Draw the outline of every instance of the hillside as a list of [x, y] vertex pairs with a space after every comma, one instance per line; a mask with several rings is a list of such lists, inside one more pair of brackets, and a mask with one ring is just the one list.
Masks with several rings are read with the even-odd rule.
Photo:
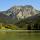
[[25, 19], [21, 20], [17, 23], [15, 24], [19, 27], [18, 28], [22, 29], [21, 28], [26, 30], [28, 27], [29, 31], [30, 29], [35, 30], [33, 29], [37, 30], [40, 30], [40, 13], [38, 14], [37, 14], [34, 16], [29, 17]]

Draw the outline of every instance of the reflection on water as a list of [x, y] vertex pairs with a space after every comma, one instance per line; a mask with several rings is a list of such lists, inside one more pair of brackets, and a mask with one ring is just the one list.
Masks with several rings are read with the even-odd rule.
[[40, 40], [40, 32], [19, 32], [11, 31], [13, 32], [9, 31], [11, 32], [0, 32], [0, 40]]

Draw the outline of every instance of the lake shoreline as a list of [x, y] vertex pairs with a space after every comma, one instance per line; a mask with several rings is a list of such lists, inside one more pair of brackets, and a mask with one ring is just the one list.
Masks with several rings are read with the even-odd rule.
[[34, 32], [40, 32], [40, 30], [0, 30], [0, 32], [31, 32], [29, 33]]

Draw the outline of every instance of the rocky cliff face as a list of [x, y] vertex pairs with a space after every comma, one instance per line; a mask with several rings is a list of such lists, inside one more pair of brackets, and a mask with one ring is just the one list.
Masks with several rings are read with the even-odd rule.
[[32, 6], [28, 5], [24, 6], [15, 6], [11, 8], [5, 12], [3, 13], [11, 17], [12, 18], [17, 18], [18, 20], [21, 19], [27, 18], [31, 16], [33, 16], [37, 14], [37, 12]]

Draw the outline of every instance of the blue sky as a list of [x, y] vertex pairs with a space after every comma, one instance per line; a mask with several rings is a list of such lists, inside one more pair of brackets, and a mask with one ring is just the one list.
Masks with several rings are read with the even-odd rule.
[[15, 5], [31, 5], [35, 8], [39, 10], [40, 10], [40, 0], [0, 0], [0, 11], [6, 10]]

